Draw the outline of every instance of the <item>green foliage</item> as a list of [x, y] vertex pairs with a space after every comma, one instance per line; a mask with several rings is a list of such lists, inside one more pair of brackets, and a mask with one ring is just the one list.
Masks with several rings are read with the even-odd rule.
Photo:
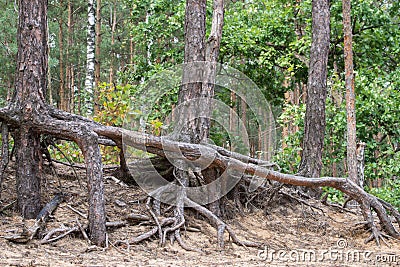
[[98, 95], [98, 109], [93, 119], [96, 121], [106, 125], [113, 126], [122, 127], [125, 116], [128, 110], [131, 99], [130, 98], [130, 93], [133, 86], [128, 84], [126, 85], [112, 85], [105, 83], [100, 83], [97, 89]]
[[303, 138], [303, 133], [304, 123], [303, 119], [305, 115], [305, 105], [303, 104], [299, 106], [288, 104], [284, 104], [284, 111], [278, 119], [277, 122], [283, 127], [289, 128], [294, 127], [298, 127], [300, 130], [286, 136], [282, 141], [281, 148], [275, 156], [274, 161], [281, 167], [284, 172], [292, 173], [296, 172], [301, 159], [300, 155], [301, 151], [301, 142]]
[[[183, 62], [184, 48], [184, 23], [185, 1], [171, 0], [119, 0], [116, 5], [118, 25], [115, 34], [115, 44], [111, 46], [111, 30], [114, 1], [103, 0], [102, 9], [101, 80], [107, 80], [112, 56], [118, 73], [116, 84], [101, 83], [98, 87], [98, 111], [93, 119], [107, 125], [122, 126], [125, 116], [135, 103], [148, 103], [153, 108], [144, 115], [138, 106], [132, 115], [136, 121], [146, 116], [145, 127], [148, 132], [158, 135], [169, 127], [165, 122], [177, 100], [178, 87], [164, 83], [167, 79], [160, 79], [155, 86], [165, 89], [162, 96], [146, 94], [145, 84], [153, 75]], [[284, 104], [284, 93], [297, 84], [306, 84], [308, 71], [307, 64], [311, 39], [311, 0], [299, 1], [278, 0], [270, 1], [252, 1], [226, 1], [225, 19], [219, 61], [241, 71], [254, 81], [272, 104], [280, 125], [297, 129], [282, 141], [274, 159], [287, 172], [296, 172], [300, 159], [305, 106]], [[400, 54], [399, 1], [362, 0], [352, 2], [354, 54], [357, 120], [357, 139], [367, 143], [365, 154], [365, 176], [368, 187], [375, 181], [382, 181], [383, 188], [369, 190], [394, 204], [400, 188], [395, 181], [400, 174], [399, 160], [400, 144]], [[326, 109], [326, 133], [323, 160], [323, 175], [332, 175], [334, 165], [338, 176], [346, 176], [345, 164], [346, 156], [346, 118], [344, 98], [343, 33], [341, 1], [331, 1], [331, 47], [329, 63], [328, 94]], [[73, 0], [73, 14], [72, 45], [68, 45], [67, 16], [66, 0], [61, 7], [59, 1], [49, 1], [49, 83], [55, 102], [59, 101], [58, 92], [60, 85], [60, 49], [59, 30], [62, 25], [64, 67], [71, 64], [74, 68], [75, 101], [78, 96], [78, 89], [82, 89], [85, 71], [86, 21], [86, 1]], [[4, 105], [6, 93], [14, 87], [17, 48], [16, 39], [17, 15], [13, 1], [1, 1], [0, 9], [0, 106]], [[235, 135], [230, 139], [226, 131], [219, 124], [212, 124], [211, 137], [216, 144], [223, 146], [230, 142], [241, 143]], [[83, 158], [77, 146], [67, 142], [57, 144], [73, 162], [82, 162]], [[240, 112], [240, 99], [231, 104], [230, 91], [221, 89], [216, 91], [216, 98]], [[246, 116], [249, 139], [257, 138], [257, 124], [250, 112]], [[102, 147], [104, 162], [118, 162], [118, 150]], [[212, 1], [207, 1], [207, 34], [210, 30]], [[334, 190], [324, 189], [331, 194], [332, 201], [341, 201], [342, 196]], [[65, 160], [59, 152], [51, 150], [56, 159]], [[288, 86], [284, 86], [285, 79], [293, 82]], [[145, 94], [149, 99], [140, 99]], [[133, 43], [132, 52], [130, 45], [131, 39]]]
[[1, 1], [0, 4], [0, 66], [1, 64], [0, 73], [0, 107], [4, 106], [6, 102], [7, 91], [12, 89], [14, 84], [14, 75], [16, 68], [15, 60], [17, 53], [17, 43], [16, 36], [17, 32], [16, 27], [18, 19], [18, 15], [14, 8], [13, 1]]
[[158, 72], [176, 64], [183, 63], [184, 40], [183, 36], [185, 4], [185, 1], [169, 0], [150, 0], [138, 1], [126, 0], [127, 4], [132, 6], [133, 10], [131, 18], [131, 33], [135, 47], [135, 53], [133, 56], [134, 65], [124, 73], [120, 73], [121, 82], [126, 83], [137, 83], [146, 80]]
[[324, 187], [323, 190], [324, 194], [328, 194], [328, 196], [327, 200], [330, 202], [343, 204], [345, 200], [344, 193], [336, 189], [329, 187]]
[[398, 180], [389, 180], [383, 187], [379, 188], [371, 188], [368, 192], [390, 203], [399, 209], [400, 209], [400, 181]]
[[[71, 162], [78, 163], [85, 163], [83, 155], [81, 151], [75, 142], [63, 141], [58, 141], [56, 145], [58, 149], [54, 148], [53, 146], [49, 146], [49, 150], [51, 157], [59, 161], [61, 161], [67, 163]], [[60, 151], [61, 149], [62, 153]]]
[[[93, 119], [98, 122], [102, 123], [102, 124], [111, 126], [122, 127], [127, 111], [128, 111], [131, 99], [130, 98], [130, 93], [134, 86], [128, 85], [116, 85], [116, 86], [105, 83], [100, 83], [97, 89], [98, 95], [98, 102], [99, 104], [98, 109]], [[116, 147], [101, 146], [102, 158], [103, 162], [107, 164], [119, 164], [119, 149]]]
[[[296, 24], [302, 22], [294, 18], [294, 10], [303, 10], [307, 9], [311, 2], [307, 1], [302, 1], [299, 7], [288, 1], [262, 1], [244, 2], [238, 1], [229, 4], [225, 12], [225, 21], [221, 46], [220, 57], [222, 61], [239, 70], [245, 74], [261, 88], [262, 88], [267, 99], [274, 105], [282, 105], [283, 93], [288, 90], [283, 85], [283, 79], [288, 75], [301, 79], [306, 78], [306, 69], [305, 64], [298, 59], [296, 55], [307, 55], [310, 39], [307, 35], [299, 39], [295, 32]], [[308, 18], [300, 16], [300, 20]], [[304, 14], [310, 14], [309, 10]], [[308, 31], [310, 27], [303, 29]]]

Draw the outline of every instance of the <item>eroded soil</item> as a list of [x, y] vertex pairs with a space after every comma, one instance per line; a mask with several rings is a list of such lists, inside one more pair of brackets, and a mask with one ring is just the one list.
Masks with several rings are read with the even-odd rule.
[[[118, 228], [109, 229], [108, 234], [109, 246], [104, 249], [91, 246], [79, 233], [70, 235], [49, 244], [42, 245], [37, 238], [26, 244], [18, 244], [7, 241], [4, 237], [18, 231], [31, 222], [24, 222], [12, 208], [4, 210], [0, 215], [0, 266], [400, 266], [400, 241], [388, 240], [389, 247], [383, 244], [379, 247], [374, 243], [363, 244], [369, 233], [354, 224], [363, 220], [361, 214], [354, 214], [314, 202], [312, 207], [294, 201], [290, 203], [278, 203], [266, 211], [256, 210], [227, 221], [236, 232], [239, 238], [265, 243], [262, 249], [240, 247], [229, 242], [227, 236], [225, 251], [220, 251], [217, 246], [216, 230], [205, 221], [194, 214], [189, 214], [186, 218], [190, 226], [202, 230], [198, 232], [184, 231], [184, 239], [188, 245], [201, 249], [203, 253], [185, 251], [177, 243], [163, 247], [158, 247], [158, 238], [154, 238], [136, 245], [127, 246], [124, 242], [143, 233], [152, 227], [149, 223], [133, 224]], [[43, 186], [43, 202], [49, 201], [58, 191], [60, 182], [64, 192], [69, 195], [67, 201], [61, 204], [47, 225], [47, 231], [57, 228], [74, 226], [78, 220], [83, 225], [87, 221], [75, 211], [86, 214], [88, 205], [84, 170], [78, 171], [79, 184], [71, 168], [57, 164], [58, 176], [46, 174]], [[122, 221], [128, 213], [147, 214], [144, 200], [146, 196], [138, 187], [124, 187], [107, 178], [106, 183], [107, 217], [108, 221]], [[15, 178], [11, 165], [7, 172], [1, 196], [0, 209], [15, 200]]]

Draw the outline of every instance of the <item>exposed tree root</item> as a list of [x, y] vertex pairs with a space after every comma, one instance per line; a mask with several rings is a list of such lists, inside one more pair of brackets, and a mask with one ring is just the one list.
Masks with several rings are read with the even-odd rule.
[[327, 198], [328, 198], [328, 194], [325, 194], [322, 199], [321, 202], [323, 204], [327, 206], [333, 207], [340, 210], [354, 214], [358, 214], [355, 211], [345, 208], [345, 205], [342, 206], [334, 203], [328, 203]]
[[206, 217], [217, 229], [217, 233], [218, 243], [219, 247], [222, 248], [224, 247], [224, 237], [223, 239], [224, 231], [226, 230], [232, 239], [232, 241], [236, 244], [241, 246], [252, 247], [259, 247], [263, 245], [263, 244], [255, 242], [245, 241], [239, 240], [233, 230], [219, 218], [216, 215], [206, 208], [200, 205], [199, 205], [188, 198], [186, 196], [185, 201], [185, 203], [197, 211], [202, 215]]
[[[261, 161], [242, 155], [230, 152], [218, 147], [178, 142], [141, 133], [129, 131], [124, 129], [102, 125], [84, 117], [57, 110], [47, 106], [45, 112], [31, 122], [30, 127], [40, 134], [48, 134], [76, 142], [83, 152], [86, 164], [90, 206], [89, 213], [89, 238], [95, 245], [105, 245], [106, 239], [106, 229], [104, 199], [103, 193], [104, 189], [101, 159], [99, 147], [99, 140], [122, 147], [122, 138], [124, 134], [124, 144], [164, 157], [167, 152], [171, 155], [175, 154], [177, 158], [183, 156], [190, 160], [197, 160], [200, 156], [211, 162], [210, 168], [218, 168], [222, 172], [228, 167], [248, 175], [267, 179], [281, 183], [297, 186], [314, 187], [328, 186], [338, 189], [359, 203], [366, 225], [371, 231], [371, 237], [365, 241], [375, 240], [378, 246], [385, 236], [378, 228], [374, 220], [373, 211], [377, 214], [382, 229], [387, 235], [400, 240], [400, 234], [393, 224], [389, 213], [394, 217], [400, 227], [400, 214], [393, 206], [367, 193], [359, 186], [347, 179], [331, 177], [311, 178], [281, 173], [270, 169], [274, 164]], [[257, 246], [261, 244], [239, 240], [229, 226], [207, 209], [194, 203], [183, 194], [173, 217], [160, 220], [158, 224], [148, 232], [138, 237], [130, 239], [130, 243], [137, 243], [149, 238], [157, 233], [164, 245], [168, 236], [183, 245], [178, 230], [184, 225], [185, 221], [183, 214], [183, 202], [192, 204], [193, 208], [209, 220], [217, 229], [218, 243], [221, 248], [224, 244], [223, 234], [226, 229], [234, 243], [245, 246]], [[0, 110], [0, 119], [3, 124], [15, 129], [20, 127], [21, 123], [19, 113], [7, 107]], [[182, 185], [186, 180], [174, 179]]]

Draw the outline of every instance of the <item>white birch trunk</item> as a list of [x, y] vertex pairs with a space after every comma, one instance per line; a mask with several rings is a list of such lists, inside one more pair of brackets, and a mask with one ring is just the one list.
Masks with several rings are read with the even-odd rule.
[[95, 11], [96, 11], [95, 7], [94, 0], [88, 0], [88, 13], [87, 36], [87, 60], [86, 71], [84, 99], [87, 111], [87, 115], [92, 115], [94, 110], [94, 94], [95, 72], [95, 19]]

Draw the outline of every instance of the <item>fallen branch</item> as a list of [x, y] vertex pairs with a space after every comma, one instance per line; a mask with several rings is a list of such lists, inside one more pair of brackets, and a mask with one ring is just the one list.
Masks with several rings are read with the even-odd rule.
[[4, 211], [5, 211], [13, 206], [17, 201], [16, 200], [8, 204], [2, 208], [1, 207], [0, 213], [4, 213]]
[[[256, 164], [248, 161], [243, 162], [241, 157], [233, 158], [222, 154], [212, 147], [199, 144], [193, 144], [174, 141], [163, 137], [158, 137], [118, 128], [101, 126], [94, 129], [98, 134], [112, 139], [122, 140], [123, 135], [125, 144], [161, 156], [165, 156], [166, 152], [170, 155], [176, 154], [177, 158], [184, 156], [187, 160], [195, 160], [201, 157], [211, 162], [211, 167], [217, 167], [224, 171], [228, 167], [247, 174], [253, 175], [286, 184], [309, 187], [331, 187], [339, 190], [355, 200], [359, 203], [363, 212], [364, 219], [368, 222], [368, 226], [371, 230], [375, 240], [378, 245], [380, 244], [379, 240], [381, 237], [373, 219], [372, 211], [376, 212], [382, 227], [390, 236], [396, 239], [400, 239], [400, 233], [393, 225], [387, 211], [391, 211], [393, 214], [394, 207], [388, 203], [382, 204], [380, 199], [366, 192], [358, 185], [346, 178], [329, 177], [311, 178], [288, 174], [284, 174]], [[399, 215], [396, 219], [400, 227]]]
[[33, 239], [39, 231], [44, 229], [48, 220], [50, 216], [54, 211], [64, 200], [64, 193], [57, 193], [55, 197], [41, 210], [37, 216], [33, 226], [26, 228], [25, 227], [21, 233], [10, 236], [6, 236], [5, 239], [14, 242], [21, 243], [25, 243]]

